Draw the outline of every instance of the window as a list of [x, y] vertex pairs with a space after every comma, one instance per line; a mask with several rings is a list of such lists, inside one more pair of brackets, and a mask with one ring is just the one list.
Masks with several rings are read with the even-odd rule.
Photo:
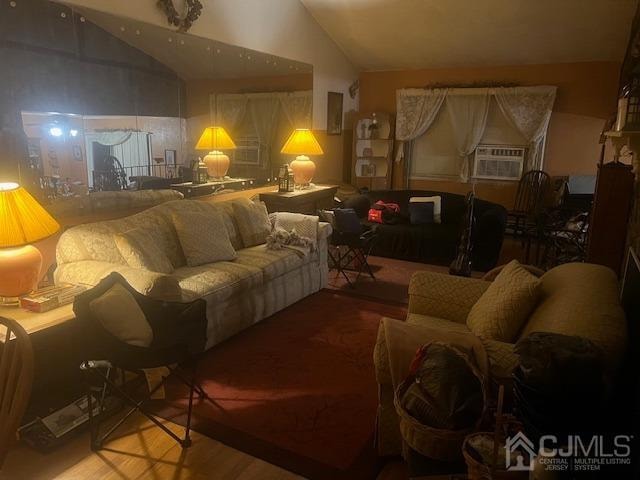
[[[413, 143], [410, 178], [414, 179], [427, 178], [459, 178], [463, 160], [458, 154], [455, 144], [454, 131], [447, 112], [446, 105], [443, 105], [431, 126], [424, 135], [416, 139]], [[516, 128], [509, 122], [500, 109], [495, 98], [491, 97], [488, 112], [486, 126], [480, 144], [514, 146], [525, 146], [527, 142]], [[469, 171], [473, 172], [473, 163]]]

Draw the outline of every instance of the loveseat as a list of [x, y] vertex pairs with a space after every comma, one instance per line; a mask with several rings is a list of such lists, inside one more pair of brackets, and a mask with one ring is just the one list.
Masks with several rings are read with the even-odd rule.
[[[613, 271], [604, 266], [581, 263], [568, 263], [556, 267], [541, 275], [541, 294], [535, 308], [514, 340], [519, 340], [534, 332], [549, 332], [582, 337], [592, 341], [602, 351], [606, 376], [612, 381], [621, 363], [627, 343], [627, 328], [624, 313], [619, 300], [617, 278]], [[429, 337], [442, 331], [460, 335], [473, 335], [465, 323], [471, 309], [491, 283], [485, 280], [459, 277], [430, 272], [417, 272], [412, 277], [409, 287], [410, 300], [406, 322], [396, 322], [396, 327], [404, 330], [399, 338], [404, 342], [413, 342], [412, 350], [434, 339]], [[377, 425], [377, 447], [380, 455], [396, 455], [401, 453], [402, 443], [398, 418], [394, 405], [393, 379], [385, 328], [380, 327], [374, 354], [376, 375], [379, 386], [379, 401]], [[515, 344], [484, 338], [479, 338], [488, 358], [490, 376], [495, 382], [503, 383], [508, 381], [514, 368], [518, 365], [518, 357], [515, 352]]]
[[[400, 223], [389, 225], [376, 225], [378, 236], [371, 254], [380, 256], [440, 265], [449, 265], [456, 256], [461, 233], [464, 226], [463, 220], [466, 209], [465, 197], [459, 194], [418, 190], [382, 190], [366, 192], [361, 195], [369, 201], [363, 205], [361, 201], [353, 199], [346, 200], [347, 205], [354, 200], [358, 203], [356, 210], [365, 223], [368, 206], [380, 200], [390, 203], [397, 203], [400, 207]], [[506, 222], [506, 210], [503, 206], [476, 198], [474, 210], [476, 220], [473, 235], [472, 268], [478, 271], [487, 271], [496, 266], [501, 249]], [[441, 224], [412, 225], [409, 221], [409, 201], [411, 197], [441, 196]]]
[[[206, 299], [208, 324], [206, 348], [211, 347], [280, 310], [317, 291], [326, 285], [328, 273], [327, 258], [327, 238], [331, 233], [330, 225], [320, 222], [317, 229], [317, 248], [305, 256], [292, 249], [273, 250], [262, 244], [245, 248], [239, 227], [239, 220], [234, 213], [233, 202], [251, 203], [246, 197], [229, 201], [213, 203], [196, 200], [182, 200], [167, 202], [131, 216], [120, 219], [76, 226], [64, 232], [59, 240], [56, 253], [58, 265], [54, 274], [55, 282], [94, 286], [111, 272], [118, 272], [139, 292], [154, 298], [170, 301], [188, 301], [198, 298]], [[192, 267], [187, 266], [177, 233], [173, 224], [173, 216], [186, 212], [221, 213], [223, 223], [219, 228], [226, 228], [237, 255], [235, 260], [218, 262]], [[140, 226], [153, 229], [155, 242], [168, 257], [174, 268], [173, 273], [165, 274], [128, 266], [115, 241], [114, 236]], [[272, 222], [280, 214], [271, 214]]]

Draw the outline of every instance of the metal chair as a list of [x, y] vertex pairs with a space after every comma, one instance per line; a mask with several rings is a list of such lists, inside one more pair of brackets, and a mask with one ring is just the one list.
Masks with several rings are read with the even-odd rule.
[[[329, 257], [333, 266], [345, 279], [352, 289], [364, 271], [374, 280], [376, 280], [373, 272], [368, 262], [368, 258], [375, 244], [377, 237], [376, 228], [362, 225], [353, 209], [340, 209], [344, 210], [352, 210], [354, 218], [350, 225], [344, 225], [336, 219], [327, 219], [328, 212], [335, 213], [335, 210], [319, 212], [322, 218], [329, 221], [333, 227], [333, 232], [330, 239]], [[351, 280], [347, 274], [348, 270], [355, 270], [357, 274], [355, 280]]]
[[[191, 445], [190, 432], [194, 393], [213, 402], [195, 380], [195, 372], [198, 355], [203, 352], [206, 339], [206, 303], [202, 298], [190, 303], [168, 302], [149, 298], [139, 293], [118, 273], [111, 273], [96, 286], [76, 297], [74, 304], [74, 311], [80, 324], [88, 359], [79, 366], [87, 374], [89, 422], [91, 431], [91, 448], [98, 451], [110, 435], [137, 410], [186, 449]], [[125, 343], [104, 328], [92, 309], [91, 303], [112, 288], [116, 284], [120, 284], [130, 292], [142, 310], [153, 332], [153, 342], [148, 348]], [[184, 437], [180, 438], [163, 424], [145, 407], [146, 403], [171, 375], [177, 378], [189, 388], [189, 403]], [[125, 372], [132, 372], [145, 379], [143, 370], [166, 366], [169, 372], [143, 399], [137, 399], [124, 382]], [[106, 411], [104, 402], [109, 394], [119, 398], [132, 408], [104, 434], [100, 437], [100, 422]], [[98, 414], [94, 417], [94, 394], [98, 402]], [[91, 387], [91, 377], [99, 379], [98, 387]], [[185, 369], [189, 371], [188, 377], [181, 372]], [[119, 383], [116, 376], [119, 370], [121, 374]]]
[[529, 228], [535, 224], [541, 209], [547, 189], [550, 183], [550, 177], [546, 172], [539, 170], [532, 170], [523, 174], [519, 182], [513, 209], [507, 213], [507, 230], [511, 229], [514, 236], [524, 236]]
[[15, 439], [15, 435], [27, 407], [32, 387], [34, 374], [34, 358], [32, 346], [29, 336], [22, 326], [13, 320], [0, 317], [0, 370], [0, 468], [4, 462], [6, 455]]

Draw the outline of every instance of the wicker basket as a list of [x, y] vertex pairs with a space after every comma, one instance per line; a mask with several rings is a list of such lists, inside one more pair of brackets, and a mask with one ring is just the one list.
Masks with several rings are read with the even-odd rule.
[[415, 379], [413, 375], [408, 376], [397, 388], [394, 397], [394, 405], [399, 418], [399, 424], [402, 437], [405, 443], [414, 450], [432, 459], [444, 461], [457, 461], [461, 459], [462, 444], [467, 436], [478, 429], [486, 413], [488, 401], [486, 379], [474, 364], [470, 362], [468, 356], [456, 347], [439, 342], [433, 342], [422, 348], [428, 348], [429, 345], [436, 344], [444, 345], [463, 358], [472, 372], [479, 380], [481, 386], [483, 399], [483, 410], [476, 424], [471, 428], [459, 430], [450, 430], [435, 428], [421, 423], [405, 410], [401, 403], [404, 393], [413, 383]]
[[462, 452], [467, 468], [468, 480], [523, 480], [528, 478], [528, 472], [516, 471], [509, 471], [497, 469], [492, 471], [490, 467], [474, 458], [469, 452], [469, 443], [474, 437], [483, 435], [493, 437], [494, 432], [477, 432], [466, 437], [462, 446]]

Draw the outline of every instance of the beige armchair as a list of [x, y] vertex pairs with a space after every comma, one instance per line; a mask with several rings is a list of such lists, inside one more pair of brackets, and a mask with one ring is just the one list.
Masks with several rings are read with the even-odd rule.
[[[613, 271], [603, 266], [580, 263], [572, 263], [556, 267], [541, 275], [541, 299], [520, 333], [516, 341], [535, 331], [544, 331], [581, 336], [592, 341], [602, 349], [609, 374], [613, 375], [619, 364], [626, 345], [627, 337], [626, 321], [619, 300], [617, 279]], [[465, 324], [468, 313], [490, 284], [489, 280], [458, 277], [430, 272], [418, 272], [413, 275], [409, 287], [409, 307], [405, 325], [408, 335], [412, 335], [427, 343], [430, 339], [418, 337], [426, 335], [423, 327], [461, 334], [473, 335]], [[397, 417], [393, 403], [394, 390], [389, 365], [389, 352], [383, 328], [380, 328], [374, 355], [374, 360], [379, 388], [379, 400], [377, 424], [377, 446], [379, 455], [399, 455], [403, 449]], [[489, 371], [493, 380], [499, 382], [508, 380], [519, 359], [514, 351], [515, 344], [480, 338], [489, 360]], [[495, 271], [488, 278], [495, 278]], [[536, 275], [543, 272], [532, 270]]]

